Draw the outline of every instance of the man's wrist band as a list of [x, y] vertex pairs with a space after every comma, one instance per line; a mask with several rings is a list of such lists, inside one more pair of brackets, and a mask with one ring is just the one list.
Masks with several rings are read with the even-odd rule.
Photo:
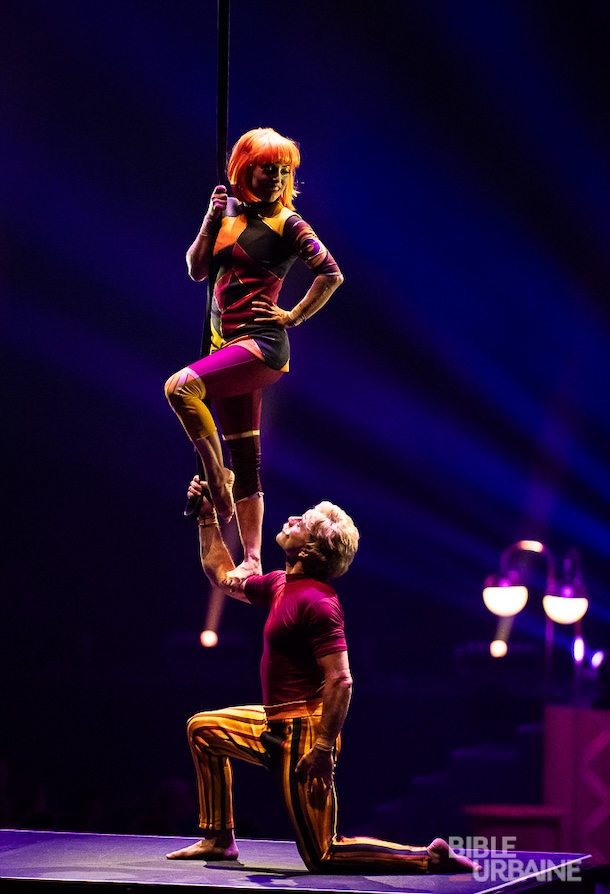
[[321, 744], [320, 742], [316, 742], [313, 747], [321, 751], [328, 753], [332, 752], [334, 745], [334, 744], [327, 745], [325, 744]]

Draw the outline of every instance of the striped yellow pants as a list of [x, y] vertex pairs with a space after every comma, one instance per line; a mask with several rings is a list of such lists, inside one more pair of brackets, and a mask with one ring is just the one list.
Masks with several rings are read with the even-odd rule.
[[337, 835], [337, 799], [334, 784], [329, 791], [315, 785], [311, 796], [295, 773], [295, 768], [302, 755], [311, 749], [316, 739], [322, 711], [321, 701], [292, 703], [265, 709], [259, 705], [249, 705], [199, 713], [190, 718], [187, 727], [189, 742], [196, 770], [200, 816], [200, 827], [203, 831], [234, 829], [231, 759], [236, 758], [267, 767], [278, 778], [295, 832], [298, 850], [306, 866], [313, 871], [360, 872], [386, 870], [390, 872], [424, 873], [428, 867], [428, 853], [426, 847], [413, 847], [366, 837], [347, 838]]

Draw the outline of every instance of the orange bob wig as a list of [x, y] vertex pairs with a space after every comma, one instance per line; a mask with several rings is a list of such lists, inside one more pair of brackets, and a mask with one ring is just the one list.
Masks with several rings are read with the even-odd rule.
[[300, 154], [298, 146], [293, 140], [284, 137], [271, 128], [257, 128], [247, 132], [235, 143], [228, 162], [227, 171], [228, 178], [237, 200], [252, 203], [259, 201], [251, 190], [251, 173], [255, 166], [271, 163], [289, 164], [291, 169], [286, 186], [280, 197], [280, 202], [290, 210], [294, 210], [293, 200], [299, 195], [295, 183], [294, 171], [300, 165]]

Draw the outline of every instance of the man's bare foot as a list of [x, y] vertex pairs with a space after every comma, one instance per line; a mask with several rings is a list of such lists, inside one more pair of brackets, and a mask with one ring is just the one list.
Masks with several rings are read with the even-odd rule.
[[474, 872], [482, 868], [479, 864], [462, 855], [458, 855], [451, 849], [446, 841], [440, 838], [436, 838], [427, 849], [430, 857], [429, 864], [429, 872], [434, 873], [457, 873]]
[[226, 574], [226, 579], [229, 584], [233, 582], [240, 582], [245, 580], [252, 575], [262, 575], [262, 568], [260, 560], [252, 558], [244, 561], [234, 569]]
[[215, 836], [209, 839], [203, 839], [189, 846], [170, 853], [166, 854], [167, 859], [196, 859], [209, 861], [232, 860], [236, 860], [239, 852], [234, 838], [232, 834], [226, 845], [221, 836]]
[[210, 475], [208, 475], [207, 485], [212, 497], [214, 507], [218, 513], [226, 522], [230, 522], [234, 515], [235, 507], [233, 492], [233, 487], [235, 476], [232, 470], [223, 468], [221, 476], [217, 481]]

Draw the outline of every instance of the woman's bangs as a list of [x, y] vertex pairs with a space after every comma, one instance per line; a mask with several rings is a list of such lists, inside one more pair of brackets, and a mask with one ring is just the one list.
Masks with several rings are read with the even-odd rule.
[[269, 142], [266, 146], [261, 146], [254, 160], [254, 164], [262, 165], [270, 163], [274, 163], [296, 167], [300, 164], [300, 154], [298, 149], [295, 145], [288, 141], [279, 141]]

